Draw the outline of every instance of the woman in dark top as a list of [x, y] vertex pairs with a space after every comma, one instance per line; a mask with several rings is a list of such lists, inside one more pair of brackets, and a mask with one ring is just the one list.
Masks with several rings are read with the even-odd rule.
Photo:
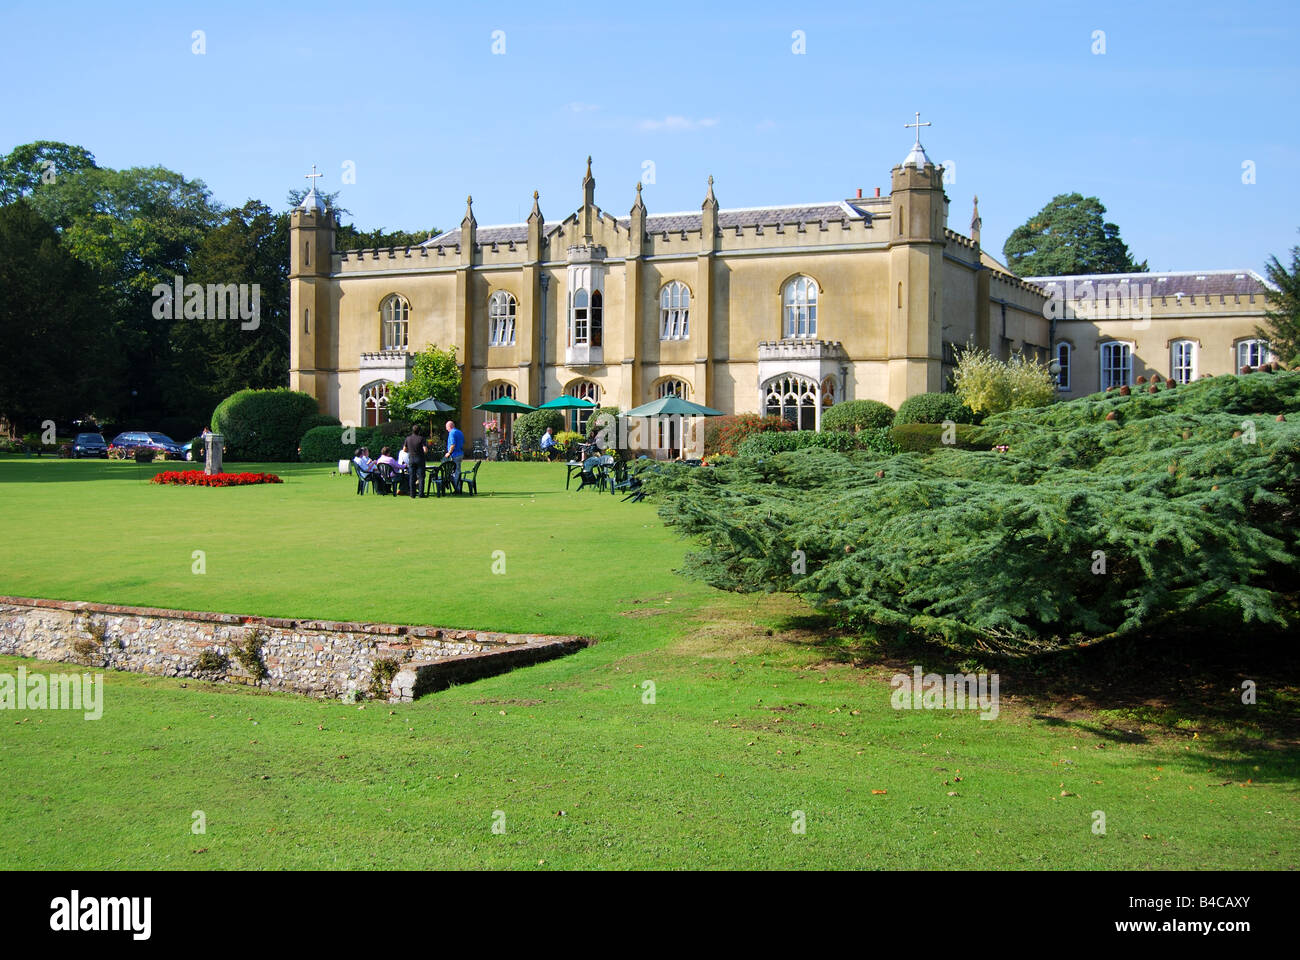
[[411, 498], [421, 497], [426, 467], [427, 448], [421, 427], [417, 425], [406, 439], [404, 446], [409, 458], [408, 479]]

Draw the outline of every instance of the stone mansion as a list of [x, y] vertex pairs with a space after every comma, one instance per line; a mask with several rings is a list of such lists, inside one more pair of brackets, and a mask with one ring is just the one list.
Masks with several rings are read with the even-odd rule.
[[[1063, 361], [1062, 388], [1066, 395], [1093, 392], [1108, 378], [1137, 376], [1145, 367], [1169, 375], [1229, 372], [1262, 316], [1264, 285], [1256, 274], [1168, 275], [1160, 283], [1161, 307], [1150, 321], [1052, 317], [1050, 278], [1020, 279], [981, 248], [977, 201], [968, 237], [949, 229], [942, 168], [932, 164], [918, 138], [905, 160], [892, 170], [889, 194], [758, 208], [721, 208], [710, 180], [698, 211], [650, 213], [638, 185], [626, 216], [597, 207], [589, 157], [578, 210], [553, 223], [544, 218], [536, 192], [526, 223], [479, 227], [469, 199], [460, 227], [408, 248], [334, 251], [334, 219], [313, 188], [291, 216], [291, 387], [309, 393], [343, 422], [370, 425], [387, 418], [387, 386], [406, 379], [411, 350], [455, 346], [463, 367], [461, 406], [467, 438], [481, 437], [484, 417], [470, 408], [505, 395], [535, 406], [564, 392], [625, 410], [670, 393], [728, 412], [777, 413], [807, 429], [818, 429], [825, 406], [866, 397], [896, 406], [913, 394], [944, 389], [958, 347], [971, 343], [1005, 358], [1017, 350]], [[1196, 344], [1190, 368], [1183, 354], [1172, 343], [1189, 339]], [[660, 432], [656, 446], [677, 446]], [[1161, 274], [1134, 276], [1152, 284]]]

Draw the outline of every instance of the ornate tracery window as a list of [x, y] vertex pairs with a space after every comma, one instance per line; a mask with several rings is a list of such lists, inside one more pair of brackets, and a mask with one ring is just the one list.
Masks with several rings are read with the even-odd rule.
[[678, 281], [673, 281], [662, 288], [660, 297], [661, 307], [661, 340], [689, 339], [689, 320], [690, 292], [686, 285]]
[[363, 387], [362, 396], [362, 425], [368, 427], [373, 427], [388, 422], [388, 399], [389, 389], [391, 385], [389, 381], [379, 381]]
[[516, 319], [517, 303], [513, 295], [504, 291], [498, 291], [490, 297], [488, 313], [489, 317], [489, 345], [496, 346], [514, 345], [516, 341]]
[[764, 411], [768, 415], [781, 417], [794, 425], [796, 429], [807, 430], [816, 429], [818, 420], [817, 411], [819, 400], [819, 390], [816, 381], [793, 374], [788, 374], [773, 379], [766, 384], [764, 392]]

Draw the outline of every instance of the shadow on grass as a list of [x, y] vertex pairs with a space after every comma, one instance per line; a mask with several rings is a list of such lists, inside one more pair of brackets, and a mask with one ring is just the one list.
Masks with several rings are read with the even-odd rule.
[[1022, 658], [981, 657], [967, 659], [905, 632], [879, 628], [870, 633], [841, 627], [831, 615], [811, 612], [784, 617], [776, 626], [797, 645], [814, 648], [827, 662], [910, 674], [918, 664], [926, 673], [997, 672], [1002, 696], [1016, 697], [1036, 721], [1056, 727], [1074, 727], [1115, 743], [1141, 743], [1164, 738], [1187, 742], [1213, 734], [1213, 753], [1201, 751], [1196, 758], [1211, 770], [1218, 764], [1242, 764], [1232, 755], [1257, 756], [1256, 762], [1291, 780], [1300, 777], [1300, 648], [1284, 629], [1230, 623], [1210, 615], [1197, 622], [1079, 649], [1055, 651]]

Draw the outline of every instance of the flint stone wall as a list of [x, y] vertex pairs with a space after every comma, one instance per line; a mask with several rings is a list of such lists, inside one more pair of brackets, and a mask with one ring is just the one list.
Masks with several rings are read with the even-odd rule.
[[[157, 675], [239, 683], [258, 687], [326, 697], [344, 697], [369, 690], [376, 660], [394, 660], [399, 669], [389, 688], [389, 699], [409, 700], [423, 693], [569, 653], [590, 643], [582, 638], [569, 636], [523, 635], [404, 625], [289, 619], [0, 596], [0, 654]], [[255, 633], [262, 639], [261, 656], [267, 675], [259, 681], [234, 655]], [[224, 655], [228, 664], [219, 670], [199, 671], [198, 658], [205, 649]]]

